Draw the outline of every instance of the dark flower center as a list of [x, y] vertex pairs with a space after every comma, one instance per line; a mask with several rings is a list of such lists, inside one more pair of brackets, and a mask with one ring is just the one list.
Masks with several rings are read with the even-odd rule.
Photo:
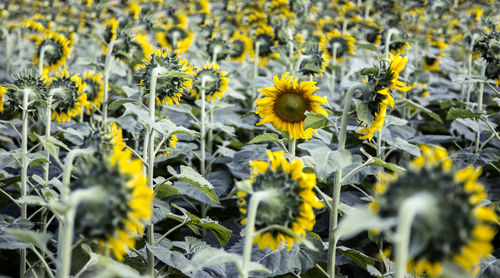
[[303, 121], [306, 117], [304, 113], [310, 109], [310, 104], [308, 100], [299, 92], [287, 91], [277, 96], [276, 101], [274, 107], [274, 113], [282, 120], [286, 122], [295, 123]]

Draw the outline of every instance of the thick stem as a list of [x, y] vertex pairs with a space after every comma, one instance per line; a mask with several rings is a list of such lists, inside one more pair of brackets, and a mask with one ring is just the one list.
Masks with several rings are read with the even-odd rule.
[[203, 177], [205, 177], [206, 173], [205, 162], [205, 146], [206, 148], [205, 141], [206, 125], [205, 121], [206, 107], [206, 100], [205, 87], [206, 79], [202, 77], [201, 84], [201, 113], [200, 111], [201, 116], [200, 131], [200, 158], [201, 156], [200, 163], [200, 172]]
[[336, 68], [335, 70], [336, 63], [336, 59], [338, 47], [340, 46], [339, 43], [333, 43], [332, 48], [332, 67], [333, 65], [332, 71], [332, 75], [331, 80], [332, 78], [331, 84], [332, 82], [331, 89], [331, 99], [332, 103], [334, 101], [334, 97], [336, 81]]
[[106, 126], [107, 122], [108, 104], [109, 79], [110, 65], [111, 56], [113, 49], [116, 40], [109, 42], [106, 53], [104, 69], [103, 76], [103, 85], [104, 89], [103, 102], [102, 114], [103, 120], [103, 126]]
[[7, 28], [2, 28], [2, 32], [5, 38], [5, 48], [6, 64], [6, 68], [5, 68], [7, 75], [10, 75], [10, 69], [11, 51], [11, 40]]
[[473, 36], [471, 37], [471, 41], [470, 50], [469, 48], [470, 53], [468, 54], [467, 67], [467, 73], [466, 80], [470, 83], [466, 83], [466, 87], [467, 89], [465, 102], [466, 102], [467, 105], [470, 101], [470, 95], [474, 84], [470, 82], [472, 71], [472, 63], [473, 49], [475, 41], [475, 36]]
[[[260, 42], [257, 41], [255, 44], [255, 52], [253, 68], [253, 81], [254, 79], [254, 82], [258, 75], [259, 56], [260, 48]], [[257, 90], [254, 88], [251, 89], [251, 94], [252, 94], [250, 99], [251, 103], [250, 105], [251, 109], [251, 111], [255, 111], [256, 109], [256, 105], [254, 101], [256, 98]]]
[[[22, 154], [21, 166], [22, 164], [21, 175], [21, 198], [25, 198], [27, 195], [27, 174], [28, 164], [27, 160], [28, 152], [27, 148], [28, 136], [28, 113], [29, 97], [30, 93], [32, 93], [31, 89], [24, 89], [23, 92], [22, 117], [23, 121], [22, 126], [21, 150]], [[21, 249], [20, 268], [20, 276], [23, 277], [26, 275], [26, 248]], [[25, 201], [21, 205], [21, 219], [26, 220], [27, 218], [27, 205]]]
[[390, 28], [387, 32], [386, 40], [385, 41], [385, 46], [384, 55], [390, 56], [389, 55], [389, 49], [391, 41], [392, 36], [395, 32], [396, 34], [396, 30], [392, 28]]
[[52, 47], [53, 46], [47, 45], [46, 45], [42, 47], [39, 54], [39, 58], [38, 71], [41, 76], [43, 73], [43, 66], [45, 53], [48, 49]]
[[434, 201], [432, 197], [426, 194], [418, 194], [405, 200], [401, 205], [398, 215], [397, 235], [395, 245], [395, 257], [396, 278], [404, 278], [407, 272], [408, 252], [409, 247], [412, 223], [416, 215], [434, 209]]
[[[330, 216], [329, 239], [328, 269], [328, 273], [331, 278], [335, 278], [335, 264], [336, 248], [338, 237], [336, 231], [338, 224], [338, 208], [340, 203], [340, 199], [342, 175], [342, 169], [339, 169], [336, 173], [335, 179], [332, 190], [333, 197], [332, 198], [332, 210]], [[345, 97], [344, 104], [344, 108], [342, 116], [341, 126], [340, 133], [338, 140], [338, 150], [340, 151], [345, 150], [345, 146], [347, 130], [348, 118], [353, 93], [358, 89], [367, 85], [361, 84], [356, 84], [349, 89]]]
[[257, 192], [253, 194], [249, 202], [249, 206], [248, 211], [246, 226], [246, 233], [244, 241], [243, 262], [241, 272], [241, 278], [248, 278], [249, 272], [249, 266], [251, 259], [252, 248], [253, 242], [255, 223], [257, 212], [258, 206], [261, 200], [265, 198], [268, 193], [267, 191], [260, 191], [262, 192]]
[[383, 130], [384, 126], [382, 125], [378, 135], [376, 149], [377, 156], [379, 159], [382, 153], [382, 138]]
[[300, 70], [300, 67], [303, 61], [306, 58], [307, 54], [306, 56], [302, 55], [300, 55], [295, 64], [295, 65], [292, 70], [290, 75], [293, 76], [294, 76], [295, 73]]
[[59, 222], [58, 258], [57, 259], [58, 263], [57, 276], [59, 278], [64, 278], [69, 277], [71, 266], [71, 260], [72, 242], [74, 223], [74, 217], [77, 205], [75, 204], [69, 204], [70, 183], [72, 168], [73, 170], [73, 164], [76, 157], [84, 154], [88, 154], [90, 150], [82, 149], [74, 149], [69, 152], [66, 159], [63, 175], [63, 183], [62, 190], [60, 193], [60, 201], [64, 204], [69, 206], [63, 217], [63, 220]]
[[288, 147], [289, 153], [293, 156], [295, 156], [296, 150], [296, 139], [289, 138], [289, 149]]
[[[483, 61], [481, 68], [481, 75], [480, 79], [481, 79], [479, 86], [478, 104], [477, 111], [478, 113], [482, 113], [483, 107], [483, 103], [484, 83], [485, 81], [486, 61]], [[476, 140], [475, 149], [476, 153], [479, 152], [480, 142], [480, 133], [481, 133], [478, 126], [478, 130], [476, 133]], [[479, 125], [479, 119], [478, 121], [478, 125]]]
[[371, 6], [370, 3], [365, 3], [364, 18], [366, 20], [368, 20]]
[[[154, 145], [155, 131], [151, 125], [148, 128], [149, 137], [148, 148], [148, 163], [147, 172], [148, 186], [154, 191], [154, 185], [153, 181], [154, 175], [155, 150]], [[152, 70], [150, 84], [149, 114], [150, 120], [154, 123], [156, 119], [155, 117], [156, 97], [156, 89], [158, 74], [161, 69], [157, 67]], [[155, 274], [154, 263], [154, 256], [152, 252], [148, 249], [147, 253], [148, 267], [148, 272], [153, 278]], [[152, 246], [154, 245], [154, 225], [150, 223], [147, 227], [147, 239], [148, 243]]]

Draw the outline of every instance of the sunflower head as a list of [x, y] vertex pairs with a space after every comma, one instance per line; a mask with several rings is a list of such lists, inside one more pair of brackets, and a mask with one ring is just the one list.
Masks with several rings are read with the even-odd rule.
[[82, 114], [82, 107], [86, 107], [88, 106], [86, 93], [84, 91], [86, 84], [82, 80], [78, 74], [73, 75], [71, 76], [65, 68], [61, 71], [57, 72], [55, 77], [47, 77], [47, 82], [49, 85], [50, 94], [52, 95], [52, 119], [57, 119], [58, 123], [63, 123], [78, 115]]
[[44, 51], [43, 68], [44, 73], [47, 74], [53, 70], [57, 70], [61, 67], [65, 65], [66, 60], [69, 56], [71, 51], [70, 46], [70, 41], [63, 36], [55, 32], [49, 31], [45, 31], [42, 36], [35, 37], [36, 45], [36, 50], [33, 56], [33, 62], [38, 66], [40, 57], [42, 49]]
[[484, 33], [481, 39], [475, 43], [474, 48], [474, 52], [480, 53], [482, 57], [486, 60], [488, 64], [500, 65], [500, 32], [496, 31], [492, 31], [491, 33]]
[[147, 35], [142, 33], [138, 33], [134, 35], [127, 32], [123, 32], [118, 35], [120, 42], [115, 45], [112, 52], [115, 57], [119, 59], [128, 64], [130, 68], [137, 70], [142, 63], [142, 61], [151, 55], [154, 51], [153, 46], [149, 43], [149, 39]]
[[252, 43], [251, 39], [247, 36], [243, 34], [242, 35], [239, 31], [235, 31], [231, 37], [230, 39], [229, 46], [229, 53], [231, 61], [236, 61], [243, 62], [245, 59], [248, 53], [251, 51], [252, 47]]
[[[43, 101], [47, 100], [48, 90], [47, 80], [41, 75], [31, 70], [25, 70], [12, 76], [13, 80], [13, 84], [5, 84], [0, 87], [0, 111], [7, 110], [11, 111], [15, 114], [20, 113], [23, 101], [23, 95], [25, 90], [29, 90], [29, 101], [33, 103], [35, 106], [41, 103], [37, 101]], [[44, 107], [36, 107], [35, 111], [41, 112]], [[8, 101], [6, 103], [6, 96]]]
[[94, 189], [98, 192], [92, 200], [86, 200], [77, 207], [77, 221], [75, 229], [80, 234], [87, 239], [95, 241], [99, 244], [101, 251], [107, 254], [112, 253], [119, 260], [123, 260], [123, 256], [127, 253], [127, 249], [134, 248], [135, 244], [135, 237], [143, 234], [144, 223], [149, 221], [152, 211], [153, 192], [146, 184], [146, 178], [142, 173], [142, 162], [138, 159], [132, 159], [131, 151], [124, 148], [124, 144], [121, 138], [121, 131], [114, 124], [107, 137], [111, 138], [112, 150], [106, 149], [99, 158], [93, 157], [81, 164], [75, 172], [76, 180], [71, 183], [72, 190], [87, 189]]
[[308, 139], [312, 138], [312, 133], [316, 131], [311, 128], [303, 130], [304, 122], [306, 117], [305, 112], [321, 113], [327, 116], [327, 112], [319, 105], [327, 103], [326, 97], [321, 97], [313, 94], [318, 88], [313, 80], [298, 82], [298, 78], [289, 75], [289, 73], [284, 73], [281, 78], [274, 76], [274, 86], [258, 90], [265, 96], [256, 101], [257, 107], [256, 113], [263, 119], [256, 125], [261, 125], [267, 123], [271, 123], [277, 130], [288, 132], [291, 139]]
[[193, 89], [191, 95], [196, 97], [198, 99], [201, 95], [201, 91], [203, 87], [203, 81], [204, 83], [204, 87], [207, 100], [214, 100], [223, 97], [224, 92], [227, 91], [229, 80], [227, 77], [228, 73], [224, 71], [219, 70], [219, 65], [215, 63], [207, 64], [203, 69], [198, 69], [194, 75], [193, 85]]
[[[332, 59], [334, 53], [336, 60], [340, 61], [348, 55], [353, 55], [355, 48], [354, 43], [356, 39], [348, 33], [342, 34], [337, 30], [333, 30], [326, 34], [326, 45], [323, 46], [327, 51], [327, 59]], [[335, 47], [335, 53], [333, 52]]]
[[[247, 213], [247, 206], [253, 193], [258, 192], [266, 192], [268, 197], [260, 202], [258, 208], [258, 212], [255, 223], [255, 229], [258, 230], [274, 225], [283, 226], [292, 230], [298, 235], [302, 237], [306, 237], [306, 231], [311, 231], [315, 223], [315, 216], [312, 208], [319, 209], [323, 207], [323, 203], [319, 201], [313, 191], [316, 181], [316, 176], [312, 173], [304, 173], [302, 163], [299, 159], [289, 162], [285, 159], [283, 151], [277, 152], [268, 151], [268, 155], [269, 161], [249, 161], [252, 168], [251, 178], [246, 181], [251, 185], [251, 189], [247, 191], [240, 191], [236, 194], [241, 198], [239, 202], [240, 211], [243, 215]], [[262, 234], [257, 235], [253, 241], [262, 249], [268, 247], [274, 250], [283, 247], [286, 242], [290, 251], [293, 243], [298, 240], [275, 229], [271, 229]], [[246, 218], [243, 218], [242, 224], [246, 223]]]
[[170, 23], [163, 26], [160, 31], [156, 32], [155, 38], [158, 42], [162, 48], [166, 48], [170, 50], [178, 50], [181, 54], [187, 51], [191, 45], [194, 38], [194, 33], [189, 29], [180, 25], [170, 24]]
[[407, 62], [407, 57], [395, 56], [388, 52], [390, 58], [382, 58], [379, 64], [372, 68], [365, 69], [361, 72], [367, 76], [366, 84], [369, 89], [363, 91], [361, 98], [362, 104], [366, 105], [368, 110], [370, 111], [371, 118], [367, 119], [366, 118], [360, 119], [364, 127], [357, 133], [361, 133], [360, 139], [372, 139], [374, 134], [377, 130], [380, 131], [384, 123], [384, 119], [386, 114], [387, 104], [394, 108], [394, 99], [390, 93], [390, 89], [401, 91], [407, 91], [411, 89], [411, 86], [406, 86], [403, 82], [399, 80], [399, 75], [404, 69]]
[[302, 54], [304, 58], [301, 63], [299, 70], [303, 75], [308, 76], [312, 76], [317, 75], [322, 76], [328, 63], [328, 60], [325, 53], [316, 45], [311, 46], [305, 51]]
[[229, 43], [225, 40], [220, 37], [216, 36], [209, 40], [206, 45], [207, 53], [209, 57], [213, 57], [215, 52], [217, 52], [217, 61], [224, 60], [229, 54], [228, 50], [229, 48]]
[[103, 52], [106, 53], [107, 49], [107, 44], [116, 39], [117, 35], [117, 29], [119, 25], [119, 23], [117, 19], [113, 17], [112, 17], [103, 22], [104, 28], [103, 38], [104, 38], [105, 45], [103, 45]]
[[104, 90], [104, 86], [102, 78], [104, 74], [100, 73], [96, 73], [91, 70], [85, 72], [83, 76], [82, 82], [86, 84], [85, 89], [84, 87], [84, 92], [87, 96], [87, 100], [86, 113], [90, 115], [90, 111], [94, 110], [94, 107], [100, 108], [102, 101], [103, 103]]
[[278, 44], [275, 38], [273, 28], [267, 25], [265, 25], [256, 29], [253, 36], [254, 44], [253, 42], [254, 47], [251, 52], [251, 56], [255, 58], [255, 52], [257, 51], [256, 46], [258, 43], [258, 55], [260, 60], [259, 62], [259, 66], [265, 66], [267, 63], [269, 58], [277, 56], [277, 53], [274, 53], [272, 47]]
[[490, 243], [495, 234], [494, 226], [499, 220], [494, 210], [480, 205], [487, 197], [484, 187], [477, 180], [481, 173], [481, 169], [476, 169], [471, 166], [464, 169], [453, 169], [452, 164], [445, 149], [438, 147], [422, 145], [421, 150], [422, 155], [412, 161], [408, 171], [402, 176], [391, 174], [381, 173], [375, 186], [378, 195], [370, 207], [383, 217], [397, 217], [401, 204], [406, 200], [414, 196], [426, 194], [435, 200], [433, 212], [429, 214], [420, 213], [414, 220], [411, 230], [410, 246], [419, 246], [418, 250], [410, 250], [411, 258], [408, 264], [408, 271], [419, 276], [425, 273], [429, 276], [435, 276], [439, 274], [443, 263], [451, 262], [456, 264], [472, 274], [477, 274], [479, 267], [479, 260], [489, 255], [493, 249]]
[[496, 88], [500, 86], [500, 64], [487, 64], [485, 72], [485, 76], [489, 79], [495, 80], [496, 84]]
[[178, 55], [178, 52], [171, 53], [163, 52], [156, 50], [154, 54], [150, 56], [149, 61], [146, 61], [139, 71], [138, 75], [140, 79], [140, 86], [145, 88], [146, 93], [150, 93], [150, 87], [151, 75], [154, 69], [158, 67], [168, 74], [158, 76], [156, 88], [156, 100], [159, 105], [164, 104], [173, 105], [174, 101], [178, 105], [180, 98], [192, 87], [192, 80], [191, 76], [193, 68], [186, 60]]

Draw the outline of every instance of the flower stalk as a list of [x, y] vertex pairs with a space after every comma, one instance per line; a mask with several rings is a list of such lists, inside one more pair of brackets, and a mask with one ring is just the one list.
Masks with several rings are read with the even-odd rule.
[[[48, 98], [47, 103], [45, 118], [45, 140], [48, 141], [50, 137], [51, 133], [52, 112], [52, 106], [53, 92], [51, 91]], [[47, 183], [49, 179], [50, 156], [50, 155], [48, 151], [46, 156], [47, 162], [44, 163], [43, 168], [43, 176], [45, 183]]]
[[200, 154], [201, 158], [200, 161], [200, 171], [202, 176], [204, 177], [206, 176], [205, 159], [205, 152], [206, 146], [205, 141], [206, 127], [206, 121], [205, 117], [206, 111], [206, 95], [205, 91], [206, 77], [204, 76], [201, 81], [201, 110], [200, 115], [201, 113], [200, 134]]
[[[482, 113], [483, 107], [483, 95], [484, 91], [485, 73], [487, 64], [485, 60], [482, 64], [481, 69], [480, 78], [481, 80], [479, 85], [479, 89], [478, 102], [477, 111], [478, 113]], [[475, 149], [476, 153], [479, 152], [480, 148], [480, 134], [481, 132], [478, 126], [478, 131], [476, 132]], [[479, 125], [479, 121], [478, 119], [478, 123]]]
[[111, 56], [116, 40], [112, 40], [108, 45], [106, 53], [104, 69], [103, 76], [103, 85], [104, 89], [103, 102], [102, 114], [103, 120], [103, 126], [106, 126], [107, 122], [108, 104], [109, 79], [110, 69], [110, 64]]
[[[342, 176], [342, 168], [336, 171], [335, 179], [332, 190], [333, 194], [332, 201], [332, 210], [330, 216], [329, 239], [328, 266], [327, 272], [331, 278], [335, 278], [335, 264], [336, 248], [339, 237], [336, 231], [338, 224], [338, 210], [340, 203], [341, 186]], [[345, 150], [346, 137], [347, 131], [348, 117], [353, 93], [358, 89], [367, 85], [361, 83], [353, 86], [349, 89], [345, 97], [340, 132], [338, 140], [338, 150], [340, 151]]]
[[[28, 115], [29, 97], [32, 92], [30, 88], [23, 90], [22, 118], [22, 127], [21, 150], [22, 154], [21, 167], [22, 165], [21, 174], [21, 198], [25, 198], [27, 195], [27, 175], [28, 163], [27, 159], [28, 155], [27, 145], [28, 139], [28, 128], [29, 126]], [[20, 276], [23, 277], [26, 275], [26, 248], [21, 249], [20, 266]], [[26, 221], [27, 217], [27, 203], [23, 202], [21, 205], [21, 219]]]
[[332, 79], [331, 86], [331, 100], [334, 101], [334, 97], [336, 81], [336, 70], [335, 68], [336, 64], [336, 60], [337, 52], [339, 45], [339, 43], [334, 43], [332, 46], [332, 66], [333, 66], [332, 70], [332, 74], [331, 79]]

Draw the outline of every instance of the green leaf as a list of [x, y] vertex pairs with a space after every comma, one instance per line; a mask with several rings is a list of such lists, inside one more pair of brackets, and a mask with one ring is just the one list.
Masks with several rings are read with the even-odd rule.
[[48, 241], [51, 237], [51, 235], [47, 233], [43, 234], [28, 230], [18, 229], [10, 229], [8, 228], [4, 230], [6, 233], [15, 237], [21, 241], [35, 246], [44, 251], [48, 251], [46, 249], [46, 245]]
[[256, 144], [264, 142], [271, 142], [278, 143], [279, 141], [279, 137], [277, 134], [273, 133], [266, 133], [259, 135], [252, 139], [248, 144]]
[[389, 229], [396, 224], [396, 219], [392, 218], [388, 219], [383, 219], [379, 217], [372, 211], [368, 208], [361, 207], [363, 208], [356, 208], [352, 210], [345, 216], [344, 216], [343, 220], [339, 225], [338, 232], [341, 239], [348, 239], [354, 236], [363, 231], [371, 229]]
[[361, 268], [368, 271], [371, 275], [376, 277], [380, 277], [384, 276], [380, 272], [379, 270], [374, 267], [375, 261], [375, 259], [364, 254], [356, 250], [342, 246], [338, 246], [336, 249], [339, 254], [342, 254], [349, 257], [350, 258]]
[[455, 100], [444, 100], [439, 103], [441, 109], [446, 109], [452, 107], [467, 107], [467, 105], [461, 101]]
[[304, 130], [309, 129], [307, 128], [317, 129], [326, 126], [329, 121], [328, 117], [322, 114], [318, 113], [307, 113], [304, 122]]
[[473, 112], [467, 109], [453, 109], [453, 108], [449, 110], [447, 115], [446, 120], [453, 120], [459, 118], [480, 118], [482, 114], [483, 113], [479, 113]]
[[195, 186], [200, 190], [210, 199], [211, 203], [215, 204], [219, 204], [219, 200], [217, 196], [211, 183], [202, 176], [192, 168], [187, 166], [181, 165], [180, 168], [180, 173], [178, 173], [170, 166], [167, 167], [168, 172], [177, 178], [189, 183]]
[[369, 124], [370, 124], [373, 122], [374, 118], [369, 109], [368, 105], [367, 105], [360, 100], [356, 99], [353, 100], [355, 104], [357, 117], [359, 121], [365, 122]]
[[113, 110], [126, 103], [136, 102], [136, 100], [124, 98], [125, 99], [120, 99], [113, 102], [108, 105], [108, 110]]
[[481, 269], [479, 273], [476, 277], [481, 278], [496, 277], [500, 277], [500, 260], [495, 258], [494, 256], [490, 255], [489, 257], [483, 260], [481, 260], [480, 265]]
[[[185, 72], [179, 71], [169, 71], [165, 76], [165, 77], [174, 78], [192, 79], [193, 79], [193, 76], [190, 74]], [[163, 77], [162, 75], [161, 77]]]
[[172, 186], [171, 182], [167, 182], [157, 185], [157, 188], [155, 188], [156, 193], [155, 196], [156, 198], [160, 198], [172, 196], [178, 194], [179, 194], [179, 189], [173, 186]]
[[310, 152], [316, 166], [316, 173], [318, 177], [322, 180], [326, 178], [332, 173], [339, 170], [344, 168], [352, 163], [352, 157], [351, 153], [347, 150], [337, 151], [339, 150], [334, 151], [327, 147], [321, 147], [316, 149], [308, 150]]
[[[228, 241], [230, 237], [232, 232], [219, 224], [218, 222], [207, 217], [202, 219], [183, 208], [176, 205], [172, 203], [172, 206], [176, 208], [182, 212], [185, 216], [189, 218], [189, 221], [186, 223], [195, 233], [199, 234], [198, 229], [194, 228], [193, 229], [193, 225], [205, 228], [211, 231], [215, 236], [221, 245], [224, 246]], [[179, 219], [179, 217], [175, 215], [170, 215], [167, 217], [179, 220], [177, 221], [183, 222], [184, 220], [183, 218]]]
[[374, 162], [371, 164], [381, 166], [398, 174], [402, 174], [406, 172], [406, 169], [395, 164], [387, 162], [379, 158], [375, 157], [373, 157]]
[[441, 123], [442, 124], [443, 122], [439, 115], [428, 109], [419, 104], [407, 99], [405, 99], [404, 102], [405, 102], [409, 105], [414, 108], [422, 111], [432, 118]]
[[[185, 271], [195, 271], [200, 270], [207, 267], [212, 267], [228, 263], [233, 263], [241, 272], [243, 259], [240, 255], [233, 253], [229, 253], [221, 249], [211, 248], [207, 248], [198, 252], [194, 255]], [[250, 262], [249, 267], [249, 272], [257, 272], [270, 274], [272, 272], [264, 266], [258, 263], [254, 262]]]
[[189, 105], [184, 103], [180, 103], [179, 105], [166, 106], [167, 109], [170, 110], [174, 111], [188, 114], [191, 113], [192, 109], [193, 108]]

